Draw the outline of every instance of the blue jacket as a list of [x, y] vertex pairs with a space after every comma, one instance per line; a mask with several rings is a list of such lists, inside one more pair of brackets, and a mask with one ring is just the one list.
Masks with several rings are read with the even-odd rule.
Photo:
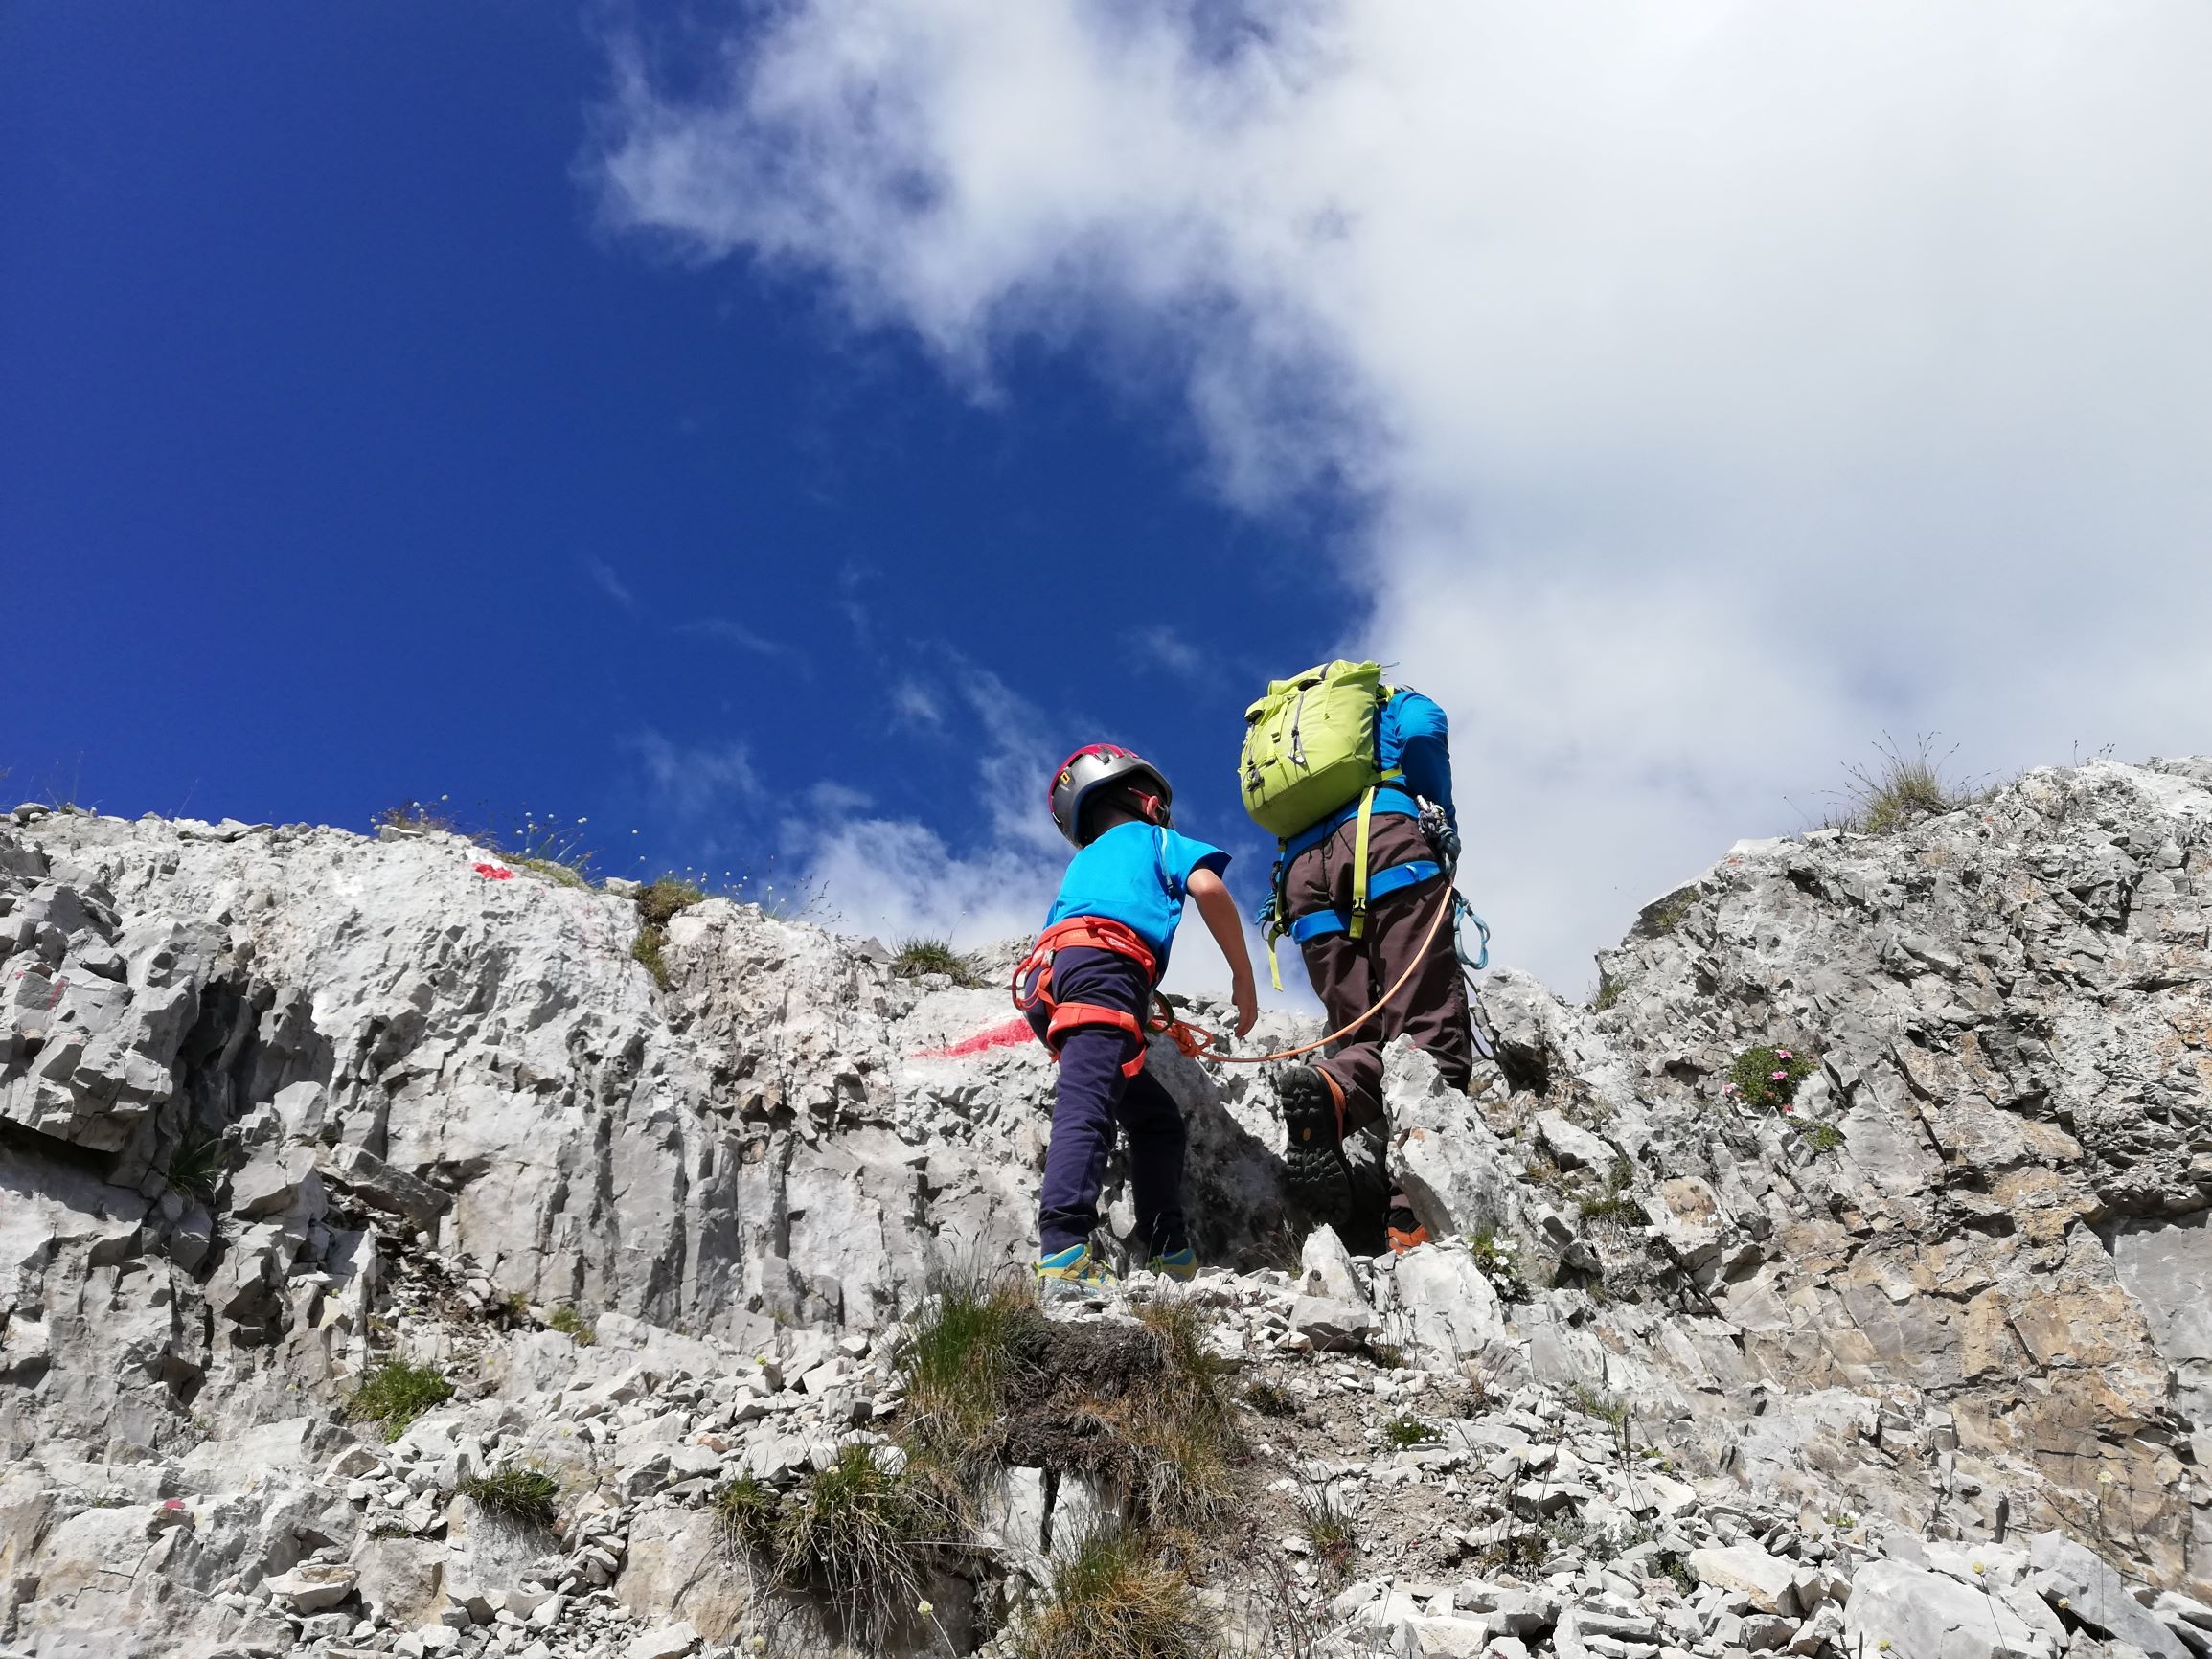
[[[1383, 771], [1402, 770], [1402, 784], [1383, 784], [1377, 788], [1373, 811], [1377, 814], [1419, 815], [1417, 796], [1438, 804], [1456, 830], [1456, 807], [1452, 797], [1448, 719], [1438, 703], [1415, 691], [1397, 690], [1379, 715], [1378, 758]], [[1287, 855], [1291, 856], [1323, 840], [1357, 813], [1357, 801], [1286, 841]]]

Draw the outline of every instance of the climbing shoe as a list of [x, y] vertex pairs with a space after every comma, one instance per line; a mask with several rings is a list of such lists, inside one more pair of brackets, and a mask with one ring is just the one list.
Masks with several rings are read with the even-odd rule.
[[1349, 1216], [1352, 1198], [1350, 1173], [1342, 1151], [1343, 1107], [1341, 1092], [1328, 1076], [1316, 1068], [1303, 1065], [1288, 1069], [1276, 1088], [1287, 1135], [1285, 1157], [1288, 1185], [1295, 1199], [1316, 1221], [1341, 1230]]
[[1390, 1250], [1395, 1254], [1402, 1255], [1418, 1246], [1430, 1242], [1430, 1235], [1412, 1211], [1402, 1194], [1392, 1194], [1384, 1230]]
[[1117, 1285], [1118, 1278], [1105, 1260], [1084, 1241], [1039, 1260], [1035, 1269], [1040, 1294], [1045, 1302], [1084, 1300], [1099, 1296]]
[[1180, 1283], [1190, 1283], [1195, 1279], [1197, 1267], [1195, 1249], [1187, 1246], [1175, 1251], [1152, 1256], [1148, 1264], [1152, 1272]]

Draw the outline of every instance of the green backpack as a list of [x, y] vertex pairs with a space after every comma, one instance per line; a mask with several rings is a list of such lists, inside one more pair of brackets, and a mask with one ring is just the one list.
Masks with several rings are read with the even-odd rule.
[[1360, 805], [1348, 933], [1356, 940], [1363, 935], [1368, 908], [1368, 852], [1370, 814], [1377, 785], [1402, 779], [1402, 773], [1380, 767], [1379, 715], [1395, 691], [1382, 683], [1380, 664], [1339, 660], [1318, 666], [1291, 679], [1272, 682], [1266, 693], [1247, 709], [1247, 730], [1240, 764], [1241, 790], [1246, 810], [1260, 827], [1279, 838], [1275, 895], [1265, 915], [1264, 929], [1272, 984], [1282, 989], [1275, 943], [1290, 927], [1283, 887], [1288, 840], [1356, 803]]
[[1367, 790], [1385, 779], [1378, 760], [1378, 714], [1393, 693], [1382, 681], [1379, 663], [1337, 661], [1320, 665], [1293, 678], [1271, 682], [1266, 694], [1250, 706], [1240, 765], [1241, 791], [1247, 813], [1268, 833], [1287, 840], [1360, 799]]

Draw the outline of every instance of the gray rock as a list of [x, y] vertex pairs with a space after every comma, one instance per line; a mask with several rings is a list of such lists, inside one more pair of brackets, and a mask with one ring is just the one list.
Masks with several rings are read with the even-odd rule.
[[2134, 1599], [2118, 1574], [2087, 1548], [2053, 1530], [2036, 1534], [2029, 1543], [2029, 1563], [2037, 1588], [2048, 1602], [2064, 1601], [2066, 1614], [2098, 1634], [2135, 1647], [2154, 1659], [2187, 1659], [2187, 1648], [2168, 1627]]
[[1887, 1641], [1889, 1659], [2056, 1659], [2057, 1648], [2046, 1634], [2024, 1622], [2014, 1608], [1995, 1595], [1976, 1591], [1947, 1576], [1892, 1559], [1870, 1563], [1856, 1576], [1850, 1601], [1844, 1611], [1844, 1650], [1856, 1652], [1861, 1642], [1870, 1652]]

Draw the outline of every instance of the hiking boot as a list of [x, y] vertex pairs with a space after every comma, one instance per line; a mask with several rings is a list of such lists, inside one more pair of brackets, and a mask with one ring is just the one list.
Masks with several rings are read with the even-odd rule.
[[1351, 1176], [1342, 1151], [1343, 1109], [1341, 1093], [1331, 1078], [1313, 1066], [1289, 1067], [1277, 1083], [1277, 1096], [1288, 1138], [1284, 1156], [1291, 1195], [1316, 1221], [1342, 1230], [1352, 1206]]
[[1385, 1224], [1385, 1235], [1392, 1254], [1402, 1255], [1418, 1246], [1430, 1242], [1430, 1235], [1415, 1215], [1402, 1194], [1392, 1194]]
[[1109, 1264], [1085, 1241], [1040, 1259], [1034, 1268], [1042, 1301], [1049, 1303], [1097, 1299], [1118, 1285], [1118, 1278]]
[[1195, 1280], [1197, 1264], [1194, 1248], [1186, 1246], [1174, 1252], [1153, 1255], [1148, 1263], [1150, 1271], [1176, 1282], [1186, 1284]]

